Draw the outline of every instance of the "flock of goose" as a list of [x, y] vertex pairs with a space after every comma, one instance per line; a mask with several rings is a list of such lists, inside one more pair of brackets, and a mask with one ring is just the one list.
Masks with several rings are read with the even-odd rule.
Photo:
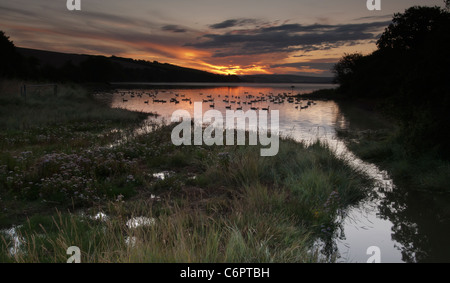
[[[271, 93], [265, 94], [260, 92], [258, 96], [252, 95], [245, 91], [243, 96], [227, 95], [221, 98], [221, 94], [217, 96], [217, 99], [221, 99], [225, 104], [225, 108], [230, 110], [233, 109], [233, 104], [235, 110], [243, 110], [243, 105], [247, 105], [252, 110], [270, 111], [270, 105], [266, 107], [257, 107], [256, 104], [263, 103], [282, 104], [286, 103], [294, 105], [295, 109], [300, 109], [298, 110], [306, 109], [317, 103], [312, 100], [306, 100], [298, 96], [292, 96], [291, 93], [281, 93], [275, 94]], [[146, 91], [135, 91], [130, 90], [126, 91], [117, 91], [122, 97], [122, 102], [125, 103], [129, 101], [124, 96], [132, 98], [139, 97], [139, 98], [148, 97], [149, 99], [144, 101], [145, 104], [166, 103], [172, 103], [176, 104], [180, 103], [180, 100], [192, 104], [191, 98], [186, 98], [186, 94], [181, 94], [169, 92], [169, 96], [173, 96], [165, 99], [157, 99], [159, 91], [144, 92]], [[206, 98], [202, 98], [202, 103], [208, 103], [210, 108], [215, 108], [216, 98], [213, 98], [213, 95], [204, 95], [203, 93], [199, 93], [199, 95]], [[167, 91], [160, 91], [164, 93]]]

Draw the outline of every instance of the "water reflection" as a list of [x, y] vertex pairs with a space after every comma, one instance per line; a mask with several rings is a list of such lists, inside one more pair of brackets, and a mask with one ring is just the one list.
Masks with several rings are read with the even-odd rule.
[[[337, 252], [338, 262], [366, 262], [370, 257], [367, 253], [367, 249], [372, 246], [379, 247], [382, 252], [382, 262], [403, 262], [400, 251], [403, 247], [403, 243], [398, 242], [392, 236], [392, 230], [394, 225], [390, 219], [381, 217], [380, 208], [381, 201], [385, 198], [385, 193], [395, 191], [396, 188], [393, 183], [387, 172], [381, 170], [373, 164], [365, 162], [358, 158], [348, 150], [343, 141], [337, 140], [332, 141], [328, 140], [328, 145], [334, 150], [335, 154], [346, 160], [352, 166], [361, 170], [371, 177], [375, 182], [375, 186], [365, 200], [357, 206], [338, 212], [338, 216], [333, 225], [333, 229], [330, 234], [331, 237], [324, 238], [317, 244], [323, 247], [324, 254], [326, 260], [332, 260]], [[326, 142], [325, 138], [320, 140]]]
[[[448, 262], [450, 259], [450, 245], [447, 244], [447, 239], [450, 232], [450, 196], [447, 194], [434, 193], [416, 190], [407, 185], [396, 186], [389, 190], [380, 186], [378, 201], [374, 203], [378, 212], [377, 221], [383, 221], [387, 223], [391, 226], [391, 233], [392, 241], [400, 253], [400, 257], [399, 261], [411, 263], [418, 262]], [[374, 130], [388, 128], [389, 126], [386, 122], [374, 117], [372, 113], [359, 109], [355, 110], [354, 106], [340, 104], [341, 113], [347, 117], [348, 127], [359, 130], [365, 130], [369, 129]], [[364, 117], [366, 123], [361, 123], [361, 117]], [[372, 115], [372, 119], [366, 119]], [[391, 182], [390, 178], [385, 177]]]
[[397, 190], [385, 193], [385, 197], [380, 204], [380, 216], [384, 219], [388, 219], [393, 223], [392, 232], [392, 236], [395, 241], [401, 244], [402, 261], [406, 262], [449, 262], [450, 246], [448, 243], [448, 236], [450, 232], [450, 210], [449, 206], [450, 200], [450, 196], [408, 190], [408, 188], [397, 188]]
[[343, 121], [335, 121], [335, 117], [338, 115], [339, 109], [335, 102], [329, 101], [312, 101], [308, 99], [289, 99], [288, 96], [299, 93], [303, 94], [319, 88], [329, 88], [333, 85], [300, 85], [296, 84], [292, 93], [292, 85], [251, 87], [249, 86], [218, 86], [199, 89], [194, 88], [152, 89], [118, 89], [113, 97], [111, 105], [116, 108], [125, 108], [131, 110], [158, 114], [160, 120], [170, 121], [173, 112], [180, 109], [187, 110], [193, 118], [194, 112], [194, 102], [202, 102], [202, 114], [211, 109], [219, 110], [224, 116], [227, 110], [237, 110], [241, 108], [244, 112], [251, 109], [261, 109], [270, 107], [270, 110], [279, 110], [280, 116], [280, 132], [299, 140], [312, 141], [321, 136], [335, 137], [335, 122], [344, 123]]
[[193, 117], [194, 109], [194, 102], [201, 101], [203, 113], [211, 109], [220, 110], [224, 116], [226, 110], [243, 110], [269, 108], [273, 110], [279, 110], [279, 129], [281, 134], [305, 142], [313, 142], [318, 139], [328, 144], [338, 156], [345, 159], [353, 166], [364, 171], [377, 181], [377, 185], [373, 190], [374, 195], [359, 205], [344, 211], [340, 211], [333, 227], [327, 227], [328, 233], [317, 245], [322, 247], [322, 251], [327, 261], [331, 255], [338, 255], [339, 261], [348, 262], [365, 262], [369, 257], [366, 253], [368, 246], [378, 246], [382, 250], [382, 262], [402, 262], [402, 256], [399, 250], [404, 250], [407, 241], [395, 238], [391, 235], [396, 226], [391, 221], [387, 211], [380, 212], [381, 200], [387, 200], [385, 193], [395, 191], [392, 181], [386, 173], [378, 169], [375, 165], [364, 162], [358, 158], [348, 150], [344, 142], [338, 139], [336, 135], [336, 128], [345, 129], [350, 125], [346, 116], [342, 113], [338, 104], [333, 101], [312, 101], [308, 99], [289, 99], [289, 95], [307, 93], [315, 89], [333, 87], [329, 85], [294, 85], [294, 89], [289, 85], [263, 85], [255, 86], [241, 85], [233, 86], [203, 85], [202, 88], [175, 86], [167, 88], [118, 89], [112, 96], [112, 107], [124, 108], [132, 110], [159, 114], [158, 119], [169, 121], [173, 112], [179, 109], [187, 110]]

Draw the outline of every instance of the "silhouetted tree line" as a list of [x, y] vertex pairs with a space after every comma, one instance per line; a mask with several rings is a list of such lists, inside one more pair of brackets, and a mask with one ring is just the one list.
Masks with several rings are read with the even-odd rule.
[[450, 144], [447, 139], [450, 127], [450, 11], [436, 7], [415, 7], [408, 8], [404, 13], [395, 14], [392, 22], [381, 36], [377, 43], [377, 50], [371, 54], [364, 56], [360, 54], [347, 54], [334, 66], [335, 80], [340, 86], [338, 90], [341, 94], [351, 99], [375, 99], [380, 107], [386, 113], [400, 122], [401, 130], [400, 139], [411, 154], [426, 150], [433, 149], [449, 158], [450, 154]]
[[240, 81], [239, 77], [220, 75], [194, 69], [186, 68], [168, 64], [123, 58], [113, 56], [109, 57], [101, 56], [88, 56], [86, 60], [78, 64], [68, 61], [58, 68], [47, 64], [43, 65], [37, 58], [22, 56], [16, 49], [12, 41], [0, 30], [0, 77], [16, 77], [24, 79], [81, 82], [110, 82], [114, 81], [141, 82], [236, 82]]

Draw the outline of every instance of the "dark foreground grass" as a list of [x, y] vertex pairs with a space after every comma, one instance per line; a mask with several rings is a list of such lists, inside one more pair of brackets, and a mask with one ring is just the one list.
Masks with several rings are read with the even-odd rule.
[[[325, 146], [318, 144], [308, 147], [290, 140], [282, 140], [279, 154], [274, 157], [260, 157], [258, 148], [245, 146], [211, 147], [175, 147], [169, 141], [171, 126], [167, 126], [103, 153], [99, 151], [96, 160], [101, 161], [105, 155], [113, 157], [105, 168], [99, 163], [87, 163], [79, 168], [83, 175], [92, 179], [91, 187], [81, 191], [83, 197], [66, 187], [61, 199], [55, 198], [51, 203], [58, 202], [63, 206], [65, 201], [69, 210], [75, 202], [84, 213], [72, 209], [71, 213], [34, 215], [17, 228], [17, 233], [23, 237], [21, 250], [12, 257], [6, 252], [12, 245], [11, 237], [4, 235], [3, 260], [25, 262], [59, 262], [67, 259], [66, 248], [73, 245], [79, 246], [83, 252], [83, 260], [87, 262], [314, 262], [318, 260], [317, 254], [311, 250], [316, 239], [328, 240], [335, 231], [338, 213], [363, 198], [370, 181], [338, 159]], [[58, 195], [62, 185], [57, 183], [48, 194], [36, 195], [37, 200], [47, 200]], [[144, 217], [150, 222], [138, 228], [127, 226], [127, 221], [134, 217]], [[79, 153], [83, 156], [79, 159], [71, 157], [52, 166], [66, 166], [68, 161], [88, 159], [87, 153]], [[43, 167], [39, 177], [51, 175], [59, 169]], [[100, 210], [108, 216], [103, 221], [94, 217]], [[167, 172], [163, 180], [153, 177], [157, 172]], [[173, 166], [181, 159], [183, 163]]]
[[[258, 146], [174, 146], [169, 139], [173, 126], [155, 126], [152, 132], [109, 146], [114, 138], [121, 138], [126, 126], [113, 131], [105, 125], [99, 129], [86, 124], [80, 132], [70, 128], [72, 123], [40, 125], [41, 131], [62, 131], [61, 139], [42, 141], [33, 138], [34, 127], [30, 129], [27, 138], [9, 147], [3, 145], [0, 160], [0, 197], [1, 210], [0, 227], [14, 229], [2, 232], [0, 239], [0, 262], [65, 262], [68, 258], [66, 251], [69, 246], [78, 246], [82, 250], [82, 262], [315, 262], [320, 259], [313, 247], [315, 240], [330, 241], [336, 230], [340, 213], [363, 198], [371, 184], [366, 176], [347, 165], [345, 161], [337, 158], [330, 149], [319, 143], [309, 146], [287, 139], [281, 139], [279, 153], [273, 157], [261, 157]], [[143, 225], [138, 226], [129, 221], [134, 218]], [[79, 142], [70, 143], [73, 138]]]

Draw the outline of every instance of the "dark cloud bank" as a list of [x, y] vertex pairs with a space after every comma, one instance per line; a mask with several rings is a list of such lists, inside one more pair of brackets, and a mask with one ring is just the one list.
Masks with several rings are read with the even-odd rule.
[[[270, 53], [303, 51], [324, 50], [334, 48], [345, 45], [352, 45], [360, 41], [374, 40], [377, 36], [390, 22], [384, 21], [380, 22], [335, 25], [315, 24], [311, 25], [291, 24], [286, 24], [245, 29], [235, 29], [222, 33], [209, 33], [202, 36], [198, 42], [186, 44], [197, 48], [214, 50], [214, 57], [224, 57], [238, 55], [249, 55]], [[257, 20], [247, 19], [231, 19], [209, 26], [217, 30], [228, 28], [234, 28], [243, 26], [244, 24], [255, 23]]]

